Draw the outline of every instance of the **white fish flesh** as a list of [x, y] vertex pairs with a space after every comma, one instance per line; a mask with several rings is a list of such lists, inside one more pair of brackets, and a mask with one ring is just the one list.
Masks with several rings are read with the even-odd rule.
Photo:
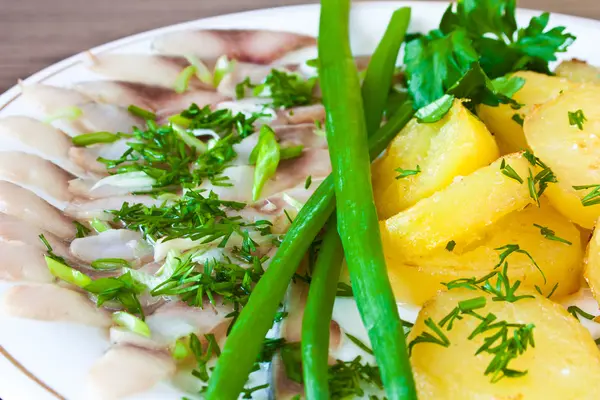
[[[189, 61], [184, 57], [142, 54], [107, 53], [99, 55], [93, 57], [93, 62], [89, 68], [94, 72], [108, 78], [120, 81], [124, 81], [172, 89], [174, 88], [176, 80], [183, 69], [190, 65]], [[203, 83], [194, 76], [189, 80], [188, 89], [197, 89], [214, 90], [213, 86]]]
[[123, 107], [128, 107], [132, 104], [154, 112], [160, 116], [169, 116], [180, 112], [194, 103], [201, 107], [213, 105], [227, 99], [225, 95], [210, 90], [192, 89], [180, 94], [169, 88], [125, 81], [108, 81], [103, 80], [78, 83], [73, 88], [84, 93], [97, 102], [117, 105]]
[[107, 311], [97, 307], [84, 294], [52, 284], [29, 284], [14, 286], [8, 289], [3, 296], [1, 306], [4, 313], [9, 316], [32, 319], [43, 321], [60, 321], [71, 322], [104, 328], [108, 328], [112, 323], [111, 316]]
[[51, 162], [68, 172], [79, 177], [84, 177], [88, 176], [85, 169], [73, 163], [69, 156], [69, 151], [72, 146], [72, 142], [70, 138], [59, 130], [38, 120], [32, 118], [20, 116], [10, 116], [0, 120], [0, 151], [18, 151], [38, 156]]
[[152, 255], [152, 247], [145, 242], [139, 232], [132, 231], [124, 229], [110, 229], [95, 235], [82, 238], [78, 238], [72, 241], [70, 247], [71, 253], [79, 259], [85, 262], [91, 262], [100, 258], [118, 258], [130, 261], [149, 259]]
[[75, 235], [75, 229], [73, 221], [36, 195], [30, 191], [8, 182], [4, 182], [0, 181], [0, 213], [7, 214], [18, 218], [30, 225], [35, 226], [52, 233], [62, 239], [72, 239]]
[[49, 271], [42, 252], [35, 246], [15, 241], [10, 242], [0, 242], [0, 253], [2, 257], [0, 261], [0, 280], [7, 281], [17, 281], [41, 283], [52, 283], [54, 278]]
[[259, 64], [271, 64], [289, 52], [316, 45], [316, 38], [309, 36], [288, 32], [278, 31], [241, 29], [235, 30], [203, 29], [205, 30], [185, 30], [164, 34], [153, 41], [153, 48], [163, 54], [180, 55], [194, 55], [204, 61], [214, 60], [223, 55], [236, 60]]
[[60, 210], [64, 210], [73, 197], [68, 188], [68, 181], [72, 178], [69, 174], [48, 161], [33, 155], [17, 152], [3, 152], [0, 158], [0, 181], [10, 182], [25, 189], [29, 190]]
[[119, 345], [111, 347], [91, 368], [87, 378], [88, 399], [107, 400], [115, 400], [124, 398], [150, 389], [162, 380], [167, 379], [174, 375], [176, 368], [175, 362], [167, 353], [149, 350], [132, 346]]

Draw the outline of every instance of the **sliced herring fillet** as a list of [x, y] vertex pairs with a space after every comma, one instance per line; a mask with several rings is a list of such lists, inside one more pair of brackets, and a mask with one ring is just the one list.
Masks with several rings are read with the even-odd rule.
[[96, 307], [88, 297], [81, 293], [52, 284], [28, 284], [10, 287], [2, 298], [1, 307], [3, 312], [9, 316], [46, 321], [59, 321], [72, 322], [104, 328], [108, 328], [112, 323], [110, 314], [105, 310]]
[[76, 230], [71, 219], [67, 217], [55, 208], [32, 192], [14, 184], [0, 180], [0, 213], [7, 214], [18, 218], [30, 225], [35, 226], [50, 232], [60, 238], [65, 240], [74, 238]]
[[0, 181], [10, 182], [25, 189], [29, 190], [60, 210], [64, 210], [73, 197], [68, 188], [68, 182], [71, 178], [69, 174], [48, 161], [36, 156], [19, 152], [5, 152], [0, 154]]
[[71, 139], [61, 131], [48, 124], [32, 118], [21, 116], [11, 116], [0, 119], [0, 151], [18, 151], [38, 156], [51, 162], [68, 172], [79, 177], [84, 177], [88, 176], [85, 169], [75, 164], [69, 157], [69, 150], [73, 145]]
[[288, 32], [263, 30], [237, 29], [205, 29], [203, 30], [184, 30], [165, 34], [154, 40], [153, 47], [158, 51], [164, 54], [183, 55], [194, 55], [205, 61], [214, 60], [223, 55], [236, 60], [260, 64], [270, 64], [290, 52], [303, 48], [316, 45], [315, 37]]

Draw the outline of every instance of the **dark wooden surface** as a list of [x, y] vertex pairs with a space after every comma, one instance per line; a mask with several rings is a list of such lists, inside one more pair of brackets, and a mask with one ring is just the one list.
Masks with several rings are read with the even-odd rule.
[[[24, 78], [48, 65], [81, 51], [124, 36], [175, 23], [204, 17], [252, 9], [318, 2], [314, 0], [0, 0], [0, 92], [12, 86], [18, 78]], [[600, 19], [600, 0], [520, 0], [520, 6]]]

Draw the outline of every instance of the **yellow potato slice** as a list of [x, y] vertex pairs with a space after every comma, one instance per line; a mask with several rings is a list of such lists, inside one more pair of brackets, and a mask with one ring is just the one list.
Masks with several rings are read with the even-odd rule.
[[[423, 322], [429, 318], [438, 323], [456, 307], [458, 302], [481, 296], [486, 298], [486, 307], [475, 311], [481, 315], [494, 314], [498, 321], [525, 324], [534, 323], [533, 334], [535, 347], [529, 347], [519, 356], [509, 363], [509, 368], [528, 372], [524, 376], [512, 378], [505, 377], [495, 383], [491, 383], [491, 375], [485, 376], [484, 372], [494, 356], [485, 352], [475, 355], [489, 334], [477, 335], [470, 341], [468, 337], [482, 321], [467, 315], [461, 320], [457, 320], [450, 331], [442, 328], [450, 343], [449, 348], [433, 343], [419, 343], [413, 347], [411, 361], [419, 400], [480, 400], [484, 399], [513, 400], [590, 400], [600, 398], [600, 353], [589, 332], [559, 305], [536, 294], [534, 299], [523, 299], [513, 303], [491, 300], [491, 296], [479, 291], [458, 289], [442, 293], [423, 308], [408, 338], [409, 342], [425, 330], [432, 332]], [[498, 330], [490, 330], [490, 334]]]
[[588, 245], [585, 263], [584, 276], [591, 290], [594, 297], [600, 306], [600, 233], [598, 229], [598, 224], [594, 232]]
[[[380, 219], [385, 219], [411, 206], [420, 200], [447, 186], [456, 176], [469, 174], [481, 167], [487, 165], [499, 157], [499, 152], [493, 137], [482, 122], [467, 110], [460, 101], [456, 100], [452, 108], [443, 119], [435, 123], [419, 123], [415, 118], [406, 126], [389, 146], [386, 153], [374, 163], [372, 170], [375, 201]], [[418, 165], [421, 173], [396, 180], [399, 173], [395, 169], [415, 170]]]
[[[492, 224], [513, 211], [520, 210], [532, 202], [526, 181], [531, 166], [522, 154], [514, 154], [505, 157], [467, 176], [456, 180], [446, 188], [419, 202], [412, 207], [380, 223], [381, 235], [387, 254], [399, 253], [411, 257], [428, 254], [431, 250], [445, 246], [449, 241], [466, 242], [477, 239], [479, 231]], [[503, 160], [512, 167], [525, 182], [521, 183], [503, 174], [500, 167]]]
[[[562, 95], [536, 108], [525, 121], [524, 128], [527, 140], [537, 157], [549, 166], [557, 177], [558, 184], [550, 185], [546, 193], [552, 204], [567, 217], [583, 227], [591, 229], [600, 215], [600, 205], [583, 206], [580, 200], [593, 189], [576, 191], [573, 186], [600, 184], [600, 86], [588, 85], [565, 91]], [[582, 112], [585, 117], [581, 129], [576, 125], [571, 125], [569, 113]]]
[[[514, 253], [507, 258], [511, 279], [522, 281], [522, 286], [534, 289], [537, 285], [545, 295], [550, 294], [558, 283], [553, 295], [558, 296], [566, 295], [576, 292], [580, 286], [580, 279], [583, 267], [583, 254], [579, 230], [568, 220], [555, 210], [546, 202], [542, 202], [541, 207], [531, 206], [522, 211], [514, 212], [501, 219], [482, 234], [482, 239], [470, 244], [457, 243], [453, 251], [442, 249], [435, 250], [425, 256], [409, 258], [400, 253], [386, 252], [386, 259], [390, 280], [397, 300], [406, 303], [419, 305], [431, 298], [439, 291], [446, 289], [441, 283], [463, 278], [481, 278], [490, 273], [498, 263], [501, 251], [495, 249], [511, 244], [516, 244], [531, 255], [545, 275], [542, 275], [526, 254]], [[551, 229], [556, 237], [566, 240], [572, 245], [546, 238], [534, 224]]]
[[530, 112], [534, 105], [543, 103], [557, 96], [560, 92], [576, 85], [568, 80], [564, 78], [555, 77], [528, 71], [517, 72], [513, 76], [524, 78], [526, 84], [512, 97], [518, 102], [524, 105], [521, 109], [517, 110], [513, 109], [510, 105], [501, 105], [497, 107], [487, 106], [483, 105], [478, 108], [478, 114], [491, 132], [495, 135], [501, 154], [506, 154], [527, 149], [528, 145], [523, 132], [523, 127], [512, 118], [517, 115], [524, 119]]
[[600, 84], [600, 68], [591, 65], [584, 61], [574, 59], [569, 61], [564, 61], [556, 68], [555, 73], [557, 76], [562, 77], [574, 82], [583, 83], [591, 83]]

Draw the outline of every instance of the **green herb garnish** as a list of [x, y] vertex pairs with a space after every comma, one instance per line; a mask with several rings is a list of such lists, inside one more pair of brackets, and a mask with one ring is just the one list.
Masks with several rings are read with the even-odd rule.
[[577, 126], [579, 130], [583, 130], [583, 125], [587, 120], [583, 112], [584, 111], [580, 109], [571, 113], [569, 110], [568, 114], [569, 124], [572, 126]]
[[394, 179], [400, 179], [415, 175], [417, 175], [421, 173], [421, 169], [419, 165], [418, 164], [414, 170], [398, 168], [394, 170], [400, 174]]
[[502, 174], [512, 179], [513, 179], [522, 184], [524, 183], [523, 179], [519, 176], [517, 172], [507, 163], [505, 159], [502, 159], [502, 161], [500, 167]]
[[545, 237], [546, 239], [560, 242], [564, 243], [568, 245], [572, 245], [573, 244], [569, 241], [565, 239], [556, 236], [554, 231], [547, 227], [542, 226], [537, 224], [532, 224], [536, 227], [540, 229], [540, 231], [541, 235]]

